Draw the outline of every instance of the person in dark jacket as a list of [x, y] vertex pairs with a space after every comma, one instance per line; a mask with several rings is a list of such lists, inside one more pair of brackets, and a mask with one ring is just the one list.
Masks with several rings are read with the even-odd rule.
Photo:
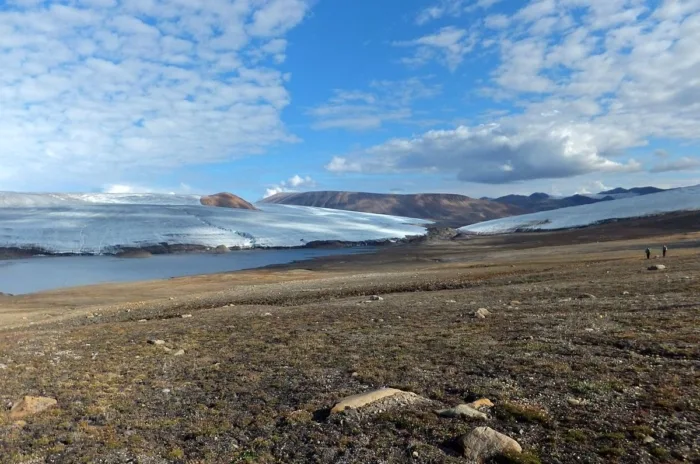
[[667, 254], [668, 249], [667, 246], [664, 245], [662, 251], [663, 257], [665, 258]]
[[646, 255], [646, 258], [649, 259], [650, 259], [651, 253], [650, 247], [649, 249], [648, 247], [645, 251]]

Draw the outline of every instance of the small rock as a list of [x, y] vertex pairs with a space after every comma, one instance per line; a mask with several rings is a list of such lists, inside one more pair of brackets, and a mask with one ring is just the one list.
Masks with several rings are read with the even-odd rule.
[[475, 409], [490, 408], [494, 407], [494, 405], [489, 399], [485, 398], [481, 398], [471, 403], [466, 404]]
[[148, 344], [157, 345], [165, 345], [166, 342], [164, 340], [154, 339], [149, 339], [148, 342]]
[[627, 296], [625, 295], [630, 295], [630, 292], [628, 291], [624, 291], [623, 290], [622, 295]]
[[583, 400], [571, 397], [570, 397], [566, 399], [568, 403], [574, 406], [580, 406], [580, 405], [584, 404], [584, 402]]
[[458, 418], [456, 417], [465, 418], [472, 418], [484, 420], [488, 420], [488, 416], [466, 404], [461, 404], [452, 408], [435, 411], [439, 416], [443, 417]]
[[149, 321], [146, 319], [142, 319], [137, 321], [140, 323], [144, 323]]
[[182, 349], [180, 349], [173, 353], [173, 356], [181, 356], [185, 355], [185, 351]]
[[589, 293], [585, 293], [580, 295], [576, 298], [581, 299], [594, 299], [598, 298], [594, 295]]
[[262, 315], [265, 317], [269, 317], [272, 316], [272, 313], [268, 312]]
[[461, 446], [464, 457], [473, 462], [483, 462], [487, 460], [506, 453], [521, 453], [522, 449], [519, 443], [511, 438], [496, 431], [488, 427], [477, 427], [469, 433], [461, 436], [457, 439], [457, 443]]
[[352, 372], [351, 375], [351, 377], [358, 377], [359, 375], [359, 373], [355, 371], [356, 372]]
[[521, 305], [521, 302], [517, 300], [514, 300], [510, 302], [510, 305], [513, 306], [517, 306]]
[[13, 423], [12, 427], [16, 429], [20, 429], [24, 428], [27, 424], [27, 422], [23, 420], [18, 420]]
[[656, 264], [651, 266], [650, 265], [647, 269], [650, 271], [666, 270], [666, 266], [661, 264]]
[[9, 367], [5, 364], [0, 363], [0, 370], [4, 370], [8, 368]]
[[188, 318], [192, 318], [192, 314], [184, 314], [180, 316], [184, 319]]
[[383, 297], [376, 295], [372, 295], [369, 297], [369, 301], [383, 301]]
[[650, 444], [655, 442], [655, 440], [654, 438], [650, 436], [646, 436], [643, 440], [643, 443], [646, 444]]
[[487, 316], [491, 314], [492, 313], [485, 308], [479, 308], [478, 310], [473, 313], [473, 317], [483, 319]]
[[10, 411], [9, 415], [10, 419], [22, 419], [25, 417], [36, 414], [53, 407], [57, 405], [57, 400], [52, 398], [44, 397], [25, 396], [23, 399], [15, 404]]
[[169, 297], [169, 301], [170, 299], [171, 301], [176, 299], [173, 297]]
[[170, 389], [166, 388], [162, 390], [162, 393], [167, 394], [168, 394], [172, 391]]
[[419, 457], [419, 453], [417, 451], [413, 451], [412, 456], [415, 458]]
[[455, 304], [456, 302], [456, 300], [446, 300], [446, 303], [451, 304]]

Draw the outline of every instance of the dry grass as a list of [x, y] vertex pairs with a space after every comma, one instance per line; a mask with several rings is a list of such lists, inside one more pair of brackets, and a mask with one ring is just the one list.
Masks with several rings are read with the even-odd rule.
[[[668, 273], [643, 272], [645, 262], [633, 259], [604, 260], [573, 246], [568, 254], [555, 257], [533, 254], [488, 263], [436, 264], [434, 251], [414, 250], [418, 258], [429, 252], [430, 261], [417, 266], [406, 258], [390, 265], [391, 273], [366, 276], [355, 267], [314, 272], [301, 278], [282, 277], [282, 283], [196, 296], [130, 306], [119, 304], [89, 319], [84, 315], [0, 333], [0, 350], [0, 405], [29, 394], [56, 397], [60, 407], [29, 419], [22, 430], [0, 414], [0, 462], [119, 462], [258, 463], [295, 462], [462, 462], [451, 440], [476, 425], [466, 420], [437, 418], [431, 406], [417, 406], [369, 416], [349, 414], [327, 417], [327, 411], [339, 398], [372, 388], [389, 386], [412, 391], [448, 407], [485, 396], [495, 403], [489, 426], [517, 439], [527, 451], [524, 455], [502, 457], [498, 462], [527, 463], [549, 462], [624, 463], [676, 462], [699, 460], [697, 436], [700, 432], [700, 336], [698, 332], [700, 263], [694, 251], [669, 261]], [[469, 316], [478, 307], [486, 307], [494, 314], [481, 321]], [[382, 293], [385, 301], [368, 303], [364, 295]], [[147, 344], [151, 337], [167, 341], [165, 347]], [[580, 293], [593, 293], [597, 299], [577, 300]], [[185, 356], [173, 356], [176, 349], [185, 349]], [[365, 268], [371, 272], [387, 264]], [[655, 443], [642, 442], [651, 435]]]

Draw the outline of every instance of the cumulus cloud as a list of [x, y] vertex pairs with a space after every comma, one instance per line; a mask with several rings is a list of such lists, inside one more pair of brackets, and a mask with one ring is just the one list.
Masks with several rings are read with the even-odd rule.
[[626, 172], [640, 170], [639, 164], [632, 159], [623, 163], [609, 159], [604, 154], [617, 148], [604, 134], [593, 134], [594, 128], [584, 126], [535, 126], [523, 127], [492, 124], [473, 128], [460, 126], [453, 130], [433, 130], [411, 139], [395, 139], [355, 154], [351, 159], [336, 156], [326, 168], [333, 172], [356, 172], [371, 173], [413, 171], [436, 172], [457, 172], [458, 180], [493, 184], [544, 178], [563, 178], [593, 172]]
[[361, 130], [376, 129], [388, 122], [409, 122], [414, 115], [410, 105], [417, 100], [429, 98], [440, 93], [441, 89], [439, 85], [435, 85], [424, 79], [416, 78], [411, 78], [400, 81], [374, 81], [370, 83], [368, 90], [344, 90], [336, 89], [332, 98], [322, 104], [308, 110], [307, 114], [315, 119], [312, 128], [319, 129], [340, 128], [352, 130]]
[[[514, 102], [511, 114], [490, 116], [488, 124], [430, 131], [411, 138], [396, 139], [361, 150], [335, 156], [326, 167], [328, 171], [361, 173], [423, 171], [449, 174], [457, 172], [457, 179], [470, 182], [500, 183], [549, 178], [564, 178], [589, 173], [640, 171], [640, 164], [624, 154], [631, 148], [645, 146], [652, 140], [698, 141], [700, 122], [700, 6], [697, 1], [591, 0], [531, 0], [509, 16], [490, 17], [482, 27], [497, 29], [507, 26], [489, 46], [496, 64], [489, 79], [479, 91], [479, 96]], [[466, 31], [449, 26], [424, 40], [411, 42], [419, 51], [415, 58], [435, 59], [436, 50], [443, 50], [443, 60], [451, 62], [452, 68], [458, 67], [466, 53], [456, 52], [447, 60], [444, 50], [466, 37]], [[657, 165], [654, 172], [694, 168], [695, 159], [683, 159]], [[483, 35], [482, 29], [471, 32], [478, 37]]]
[[297, 174], [285, 181], [281, 182], [277, 185], [272, 186], [266, 189], [264, 196], [266, 198], [273, 196], [279, 193], [296, 191], [300, 189], [308, 188], [312, 188], [316, 186], [316, 182], [309, 176], [303, 177]]
[[587, 195], [596, 194], [601, 192], [610, 190], [611, 188], [607, 186], [601, 181], [593, 181], [579, 188], [576, 192], [576, 194], [583, 195]]
[[668, 161], [658, 164], [650, 169], [650, 172], [655, 173], [659, 173], [677, 171], [692, 171], [700, 169], [700, 158], [683, 157], [676, 160]]
[[285, 84], [287, 77], [274, 67], [285, 59], [286, 33], [302, 21], [308, 10], [307, 0], [293, 0], [185, 2], [177, 0], [76, 0], [67, 2], [14, 1], [0, 8], [0, 100], [2, 104], [2, 124], [0, 128], [0, 161], [6, 169], [21, 173], [13, 180], [19, 188], [34, 188], [36, 179], [50, 176], [53, 181], [85, 178], [106, 183], [123, 177], [125, 171], [155, 171], [196, 163], [217, 162], [260, 152], [274, 144], [296, 142], [279, 117], [290, 100]]
[[433, 60], [437, 60], [453, 71], [461, 64], [464, 58], [474, 47], [477, 41], [476, 34], [463, 29], [452, 26], [448, 26], [442, 28], [435, 33], [423, 36], [413, 40], [394, 42], [394, 46], [412, 48], [414, 51], [413, 55], [401, 59], [402, 63], [412, 66], [421, 66]]

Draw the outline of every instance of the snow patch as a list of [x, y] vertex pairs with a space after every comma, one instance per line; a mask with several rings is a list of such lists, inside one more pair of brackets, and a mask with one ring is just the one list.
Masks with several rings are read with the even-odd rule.
[[582, 227], [613, 219], [623, 219], [648, 216], [679, 211], [687, 211], [700, 210], [700, 185], [641, 196], [637, 196], [597, 203], [498, 219], [474, 224], [460, 228], [460, 232], [476, 234], [496, 234], [527, 230], [555, 230]]

